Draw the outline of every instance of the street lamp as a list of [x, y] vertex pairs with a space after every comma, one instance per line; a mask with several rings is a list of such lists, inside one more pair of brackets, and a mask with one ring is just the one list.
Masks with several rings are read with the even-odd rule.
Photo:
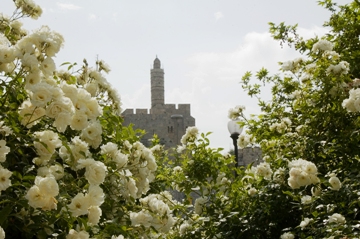
[[235, 160], [236, 162], [235, 167], [239, 166], [238, 165], [238, 149], [237, 142], [238, 138], [241, 133], [243, 129], [243, 128], [237, 123], [241, 121], [239, 120], [232, 120], [228, 122], [228, 128], [230, 135], [230, 136], [233, 140], [234, 150], [235, 156]]

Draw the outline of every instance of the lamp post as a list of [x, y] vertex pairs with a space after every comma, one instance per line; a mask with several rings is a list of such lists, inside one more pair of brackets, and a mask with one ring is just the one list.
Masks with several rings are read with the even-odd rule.
[[228, 128], [230, 135], [230, 136], [233, 140], [234, 150], [235, 156], [235, 160], [236, 162], [235, 167], [239, 166], [238, 165], [238, 149], [237, 142], [238, 138], [241, 133], [243, 129], [243, 128], [237, 123], [241, 121], [239, 120], [232, 120], [228, 122]]

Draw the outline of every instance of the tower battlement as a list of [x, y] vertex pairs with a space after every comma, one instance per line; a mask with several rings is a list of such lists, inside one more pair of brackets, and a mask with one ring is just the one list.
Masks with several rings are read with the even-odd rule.
[[[179, 114], [190, 115], [191, 107], [191, 105], [189, 104], [165, 104], [164, 106], [164, 110], [169, 114]], [[122, 114], [125, 115], [147, 114], [151, 114], [151, 110], [147, 109], [142, 109], [138, 108], [132, 109], [134, 108], [132, 108], [124, 110]], [[157, 114], [157, 112], [154, 113]]]
[[122, 112], [122, 115], [126, 116], [129, 115], [144, 115], [149, 114], [149, 109], [134, 109], [130, 108], [132, 109], [127, 109]]

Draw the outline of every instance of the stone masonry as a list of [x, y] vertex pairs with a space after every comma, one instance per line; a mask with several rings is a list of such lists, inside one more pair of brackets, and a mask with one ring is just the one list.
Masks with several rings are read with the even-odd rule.
[[245, 166], [245, 167], [250, 164], [253, 163], [253, 166], [257, 166], [261, 161], [262, 163], [262, 152], [260, 147], [246, 147], [242, 149], [239, 149], [238, 154], [238, 166]]
[[129, 125], [131, 122], [134, 126], [134, 129], [142, 129], [146, 131], [146, 133], [142, 139], [142, 143], [146, 146], [150, 145], [149, 139], [152, 139], [154, 134], [158, 136], [161, 144], [168, 148], [175, 147], [180, 144], [181, 137], [185, 134], [187, 126], [195, 126], [195, 120], [191, 115], [190, 108], [190, 104], [178, 104], [178, 107], [174, 104], [165, 104], [164, 75], [164, 70], [162, 69], [160, 60], [156, 57], [154, 61], [153, 68], [151, 71], [151, 109], [126, 109], [122, 114], [124, 118], [124, 125]]

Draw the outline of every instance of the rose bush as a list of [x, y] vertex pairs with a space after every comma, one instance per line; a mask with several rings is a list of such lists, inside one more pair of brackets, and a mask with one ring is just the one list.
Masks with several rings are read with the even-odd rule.
[[[159, 236], [169, 231], [175, 222], [170, 208], [173, 204], [171, 196], [165, 192], [149, 193], [150, 183], [154, 181], [157, 167], [155, 153], [140, 143], [139, 138], [140, 133], [122, 125], [121, 104], [117, 93], [104, 76], [110, 69], [104, 61], [97, 61], [95, 67], [90, 67], [85, 59], [81, 68], [75, 64], [65, 63], [58, 69], [54, 60], [64, 42], [62, 35], [50, 30], [48, 26], [29, 32], [22, 28], [21, 18], [26, 17], [37, 19], [41, 15], [42, 9], [31, 0], [15, 0], [15, 13], [11, 16], [0, 15], [0, 183], [0, 238], [90, 238], [139, 238], [144, 235]], [[151, 219], [146, 225], [146, 218]]]

